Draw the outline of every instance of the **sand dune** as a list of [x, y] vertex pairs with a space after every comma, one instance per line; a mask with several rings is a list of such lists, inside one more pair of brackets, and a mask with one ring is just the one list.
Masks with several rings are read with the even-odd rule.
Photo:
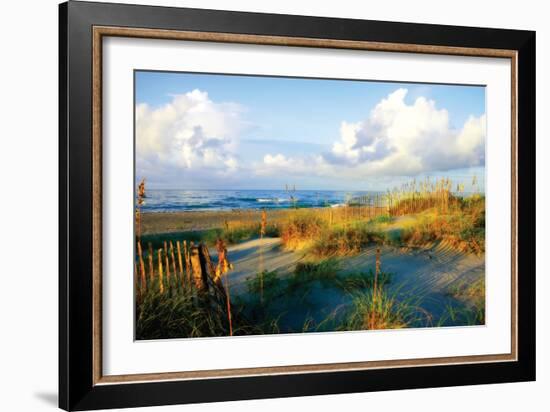
[[[255, 239], [228, 247], [228, 254], [230, 262], [234, 265], [234, 269], [228, 273], [231, 286], [233, 292], [240, 293], [245, 291], [245, 284], [247, 277], [253, 276], [262, 270], [276, 271], [282, 275], [290, 273], [294, 268], [295, 265], [304, 255], [290, 251], [286, 251], [281, 248], [281, 238], [265, 238], [263, 239]], [[217, 252], [212, 249], [211, 253], [213, 257], [217, 258]]]
[[[446, 293], [450, 285], [457, 282], [473, 282], [483, 277], [485, 273], [484, 257], [458, 252], [441, 243], [426, 248], [401, 248], [386, 246], [381, 246], [381, 261], [382, 271], [393, 273], [389, 291], [402, 299], [413, 297], [421, 303], [421, 307], [437, 318], [445, 309], [448, 303], [459, 304]], [[232, 292], [236, 295], [246, 293], [246, 279], [257, 274], [261, 269], [276, 270], [279, 276], [286, 276], [292, 273], [297, 262], [305, 257], [301, 252], [284, 251], [281, 246], [281, 238], [264, 238], [251, 240], [228, 248], [230, 261], [234, 264], [234, 270], [228, 274]], [[376, 246], [367, 247], [360, 255], [340, 259], [341, 272], [366, 271], [375, 267]], [[330, 311], [336, 306], [351, 302], [351, 296], [340, 296], [336, 299], [334, 290], [317, 289], [311, 292], [310, 298], [316, 302], [318, 307], [331, 305]]]

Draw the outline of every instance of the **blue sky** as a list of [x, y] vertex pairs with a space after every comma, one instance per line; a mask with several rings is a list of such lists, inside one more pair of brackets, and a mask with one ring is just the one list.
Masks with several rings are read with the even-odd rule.
[[[393, 185], [417, 176], [454, 176], [467, 181], [473, 173], [483, 178], [484, 168], [484, 139], [485, 87], [467, 86], [270, 77], [136, 71], [135, 76], [136, 107], [138, 111], [136, 130], [136, 176], [147, 173], [154, 186], [186, 188], [220, 188], [229, 185], [237, 189], [278, 189], [283, 182], [293, 180], [305, 189], [377, 189]], [[475, 150], [476, 156], [467, 155], [468, 149]], [[426, 145], [426, 155], [421, 152], [421, 145]], [[398, 128], [411, 124], [401, 133]]]

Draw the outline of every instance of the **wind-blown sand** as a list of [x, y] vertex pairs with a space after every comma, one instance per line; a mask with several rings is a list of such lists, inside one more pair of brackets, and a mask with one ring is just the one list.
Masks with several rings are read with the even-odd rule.
[[[448, 288], [455, 283], [466, 282], [473, 282], [483, 277], [485, 273], [484, 257], [458, 252], [442, 243], [423, 248], [401, 248], [386, 246], [381, 246], [381, 261], [382, 271], [393, 273], [388, 292], [400, 299], [414, 298], [422, 309], [437, 319], [445, 312], [447, 306], [451, 304], [455, 307], [465, 305], [448, 295]], [[297, 262], [304, 258], [304, 254], [300, 252], [285, 251], [281, 246], [280, 237], [250, 240], [228, 248], [229, 258], [235, 268], [228, 275], [232, 295], [241, 295], [246, 293], [246, 279], [257, 274], [263, 268], [271, 271], [276, 270], [279, 276], [283, 277], [291, 274]], [[302, 322], [305, 315], [319, 321], [336, 309], [351, 304], [352, 297], [346, 293], [318, 287], [312, 287], [303, 298], [308, 300], [308, 305], [301, 308], [299, 302], [287, 302], [292, 307], [291, 311], [298, 325]], [[341, 258], [340, 263], [341, 272], [366, 271], [375, 267], [376, 246], [370, 246], [357, 256]]]

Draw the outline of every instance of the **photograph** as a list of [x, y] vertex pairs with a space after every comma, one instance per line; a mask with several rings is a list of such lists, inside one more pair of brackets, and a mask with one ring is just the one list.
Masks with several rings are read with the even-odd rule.
[[414, 328], [475, 327], [485, 324], [485, 186], [486, 88], [482, 85], [438, 84], [360, 80], [134, 70], [134, 214], [135, 340], [383, 330]]

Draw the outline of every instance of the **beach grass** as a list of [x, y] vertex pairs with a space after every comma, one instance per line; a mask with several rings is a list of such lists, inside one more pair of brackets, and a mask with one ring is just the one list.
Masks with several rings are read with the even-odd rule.
[[[161, 293], [157, 290], [152, 289], [145, 292], [141, 299], [136, 304], [136, 339], [141, 340], [230, 336], [230, 330], [227, 313], [227, 308], [223, 302], [201, 297], [189, 290], [177, 293]], [[279, 332], [278, 318], [274, 316], [265, 316], [260, 319], [250, 319], [245, 313], [245, 308], [237, 298], [231, 307], [232, 329], [232, 336], [271, 334]]]
[[312, 212], [310, 216], [304, 215], [291, 221], [281, 229], [283, 243], [288, 250], [306, 250], [316, 257], [349, 256], [358, 254], [369, 244], [400, 246], [420, 246], [439, 241], [443, 241], [451, 247], [459, 251], [480, 254], [485, 252], [485, 197], [477, 196], [476, 198], [458, 201], [444, 213], [436, 208], [430, 208], [403, 218], [396, 218], [386, 215], [381, 215], [369, 220], [358, 220], [330, 227]]
[[282, 242], [287, 250], [302, 250], [308, 247], [320, 236], [326, 232], [327, 226], [326, 222], [321, 219], [316, 212], [306, 211], [302, 211], [301, 213], [291, 217], [288, 221], [284, 223], [281, 232]]
[[408, 302], [399, 300], [384, 290], [380, 290], [375, 294], [368, 292], [362, 292], [355, 294], [352, 305], [344, 320], [340, 326], [341, 330], [358, 330], [381, 329], [399, 329], [407, 327], [415, 317], [416, 308]]
[[427, 210], [416, 216], [415, 222], [404, 228], [401, 233], [401, 238], [404, 243], [420, 245], [429, 242], [438, 241], [444, 241], [456, 250], [478, 254], [484, 253], [485, 249], [485, 200], [482, 196], [474, 200], [467, 200], [462, 203], [463, 206], [452, 210], [445, 214], [438, 213], [438, 210]]
[[483, 277], [472, 282], [462, 281], [451, 285], [448, 289], [447, 294], [455, 299], [464, 303], [461, 310], [451, 305], [447, 306], [446, 317], [450, 319], [452, 323], [462, 322], [468, 325], [476, 325], [485, 324], [485, 300], [486, 296], [485, 283], [485, 278]]
[[358, 224], [351, 227], [339, 227], [324, 231], [314, 242], [310, 250], [311, 254], [318, 257], [347, 256], [358, 254], [363, 248], [375, 240], [375, 233], [369, 225], [363, 224]]
[[190, 337], [227, 336], [229, 332], [226, 313], [222, 306], [216, 305], [197, 305], [195, 297], [190, 293], [182, 293], [176, 294], [160, 293], [156, 290], [148, 290], [137, 305], [136, 312], [136, 339], [161, 339]]

